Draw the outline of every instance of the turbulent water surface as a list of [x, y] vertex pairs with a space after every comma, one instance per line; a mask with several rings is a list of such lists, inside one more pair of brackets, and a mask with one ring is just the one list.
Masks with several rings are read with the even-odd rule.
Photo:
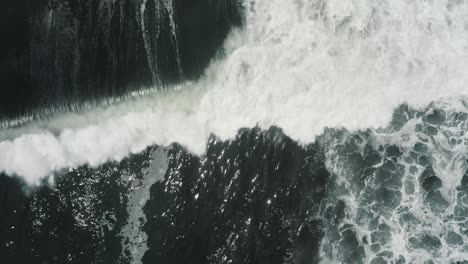
[[[194, 1], [190, 4], [175, 0], [51, 1], [27, 15], [31, 32], [30, 54], [19, 65], [27, 64], [32, 88], [26, 91], [29, 97], [44, 96], [33, 104], [26, 98], [16, 107], [5, 106], [0, 119], [0, 261], [6, 263], [340, 263], [468, 263], [468, 88], [468, 0], [407, 1], [403, 0], [294, 0]], [[2, 66], [15, 58], [3, 56]]]

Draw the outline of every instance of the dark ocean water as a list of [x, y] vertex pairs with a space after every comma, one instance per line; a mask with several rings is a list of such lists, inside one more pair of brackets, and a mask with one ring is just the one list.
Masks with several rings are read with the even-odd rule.
[[[206, 155], [202, 157], [193, 156], [177, 144], [167, 148], [156, 146], [150, 147], [141, 154], [133, 155], [120, 162], [110, 162], [97, 169], [83, 167], [65, 172], [51, 186], [45, 181], [43, 186], [37, 187], [28, 194], [23, 192], [24, 187], [18, 179], [2, 176], [1, 181], [2, 249], [0, 254], [6, 263], [134, 263], [136, 255], [145, 263], [315, 263], [318, 259], [319, 243], [323, 235], [324, 221], [320, 217], [321, 202], [327, 193], [329, 176], [324, 163], [323, 150], [315, 144], [303, 148], [287, 137], [277, 127], [263, 132], [258, 129], [245, 129], [240, 132], [235, 140], [223, 142], [211, 137]], [[339, 203], [330, 217], [336, 218], [344, 208]], [[141, 232], [147, 233], [144, 243], [133, 238]], [[147, 246], [147, 252], [141, 251]]]

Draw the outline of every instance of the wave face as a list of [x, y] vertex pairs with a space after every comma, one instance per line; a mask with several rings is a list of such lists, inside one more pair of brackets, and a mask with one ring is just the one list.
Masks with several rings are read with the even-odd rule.
[[216, 2], [204, 0], [187, 2], [178, 0], [107, 0], [103, 1], [89, 0], [80, 1], [70, 0], [39, 0], [32, 4], [27, 1], [6, 0], [1, 12], [4, 21], [0, 27], [1, 35], [12, 36], [11, 41], [1, 45], [3, 89], [0, 94], [0, 121], [4, 121], [6, 125], [20, 125], [28, 120], [47, 117], [58, 112], [82, 110], [104, 103], [110, 103], [114, 97], [124, 97], [143, 88], [156, 87], [160, 88], [180, 81], [198, 79], [208, 63], [219, 51], [224, 39], [232, 27], [242, 24], [242, 12], [240, 2], [236, 0], [229, 0]]
[[[2, 192], [0, 254], [11, 262], [36, 263], [360, 263], [465, 263], [468, 258], [468, 155], [467, 151], [468, 111], [468, 59], [468, 2], [435, 0], [422, 2], [392, 1], [253, 0], [243, 2], [244, 27], [232, 31], [224, 42], [224, 56], [214, 59], [200, 79], [171, 86], [164, 90], [139, 90], [140, 96], [84, 111], [62, 113], [45, 120], [36, 120], [19, 127], [6, 127], [0, 131], [0, 164]], [[153, 52], [162, 52], [152, 43], [148, 43]], [[190, 42], [177, 45], [197, 46]]]

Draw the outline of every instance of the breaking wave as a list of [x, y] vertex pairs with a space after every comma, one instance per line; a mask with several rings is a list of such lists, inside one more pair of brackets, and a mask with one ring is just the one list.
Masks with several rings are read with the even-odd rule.
[[384, 127], [389, 124], [394, 108], [403, 103], [421, 106], [442, 98], [460, 98], [467, 95], [468, 67], [468, 9], [464, 1], [432, 1], [428, 2], [388, 1], [332, 1], [310, 0], [287, 1], [256, 0], [245, 2], [246, 24], [244, 28], [231, 33], [225, 44], [226, 55], [224, 59], [214, 61], [202, 80], [130, 100], [105, 108], [78, 113], [63, 114], [44, 121], [36, 121], [20, 128], [3, 129], [1, 133], [0, 154], [0, 171], [21, 176], [30, 184], [59, 170], [86, 164], [97, 166], [108, 160], [119, 160], [131, 153], [139, 152], [151, 144], [167, 145], [173, 142], [181, 143], [195, 153], [203, 154], [208, 136], [212, 133], [224, 139], [233, 137], [239, 128], [259, 126], [264, 129], [276, 124], [288, 135], [302, 143], [312, 142], [327, 127], [344, 127], [351, 130]]

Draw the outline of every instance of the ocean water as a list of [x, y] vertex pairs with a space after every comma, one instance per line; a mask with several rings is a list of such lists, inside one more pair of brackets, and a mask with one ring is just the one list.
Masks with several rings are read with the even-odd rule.
[[[409, 263], [465, 263], [468, 259], [468, 168], [467, 159], [468, 103], [468, 2], [455, 0], [411, 1], [323, 0], [246, 0], [241, 2], [244, 22], [241, 27], [232, 27], [221, 48], [222, 55], [214, 57], [199, 78], [181, 80], [161, 87], [156, 81], [152, 87], [129, 92], [124, 96], [109, 97], [74, 111], [53, 111], [44, 117], [5, 120], [0, 131], [0, 171], [2, 175], [4, 243], [0, 256], [23, 263]], [[170, 42], [177, 47], [175, 34]]]

